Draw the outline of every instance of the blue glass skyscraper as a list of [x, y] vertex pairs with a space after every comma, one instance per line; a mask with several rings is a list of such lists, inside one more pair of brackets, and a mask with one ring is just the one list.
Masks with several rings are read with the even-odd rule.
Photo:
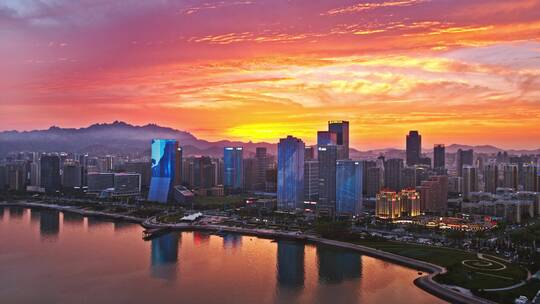
[[243, 189], [243, 147], [224, 147], [224, 153], [223, 162], [224, 168], [223, 183], [225, 188], [229, 190], [237, 191]]
[[177, 156], [178, 150], [178, 144], [176, 140], [164, 139], [154, 139], [152, 142], [151, 154], [152, 162], [151, 167], [152, 175], [148, 199], [150, 201], [163, 203], [167, 203], [172, 194], [175, 183], [176, 174], [180, 165]]
[[298, 208], [302, 208], [304, 199], [304, 163], [305, 145], [303, 141], [297, 138], [290, 136], [286, 138], [282, 138], [278, 144], [278, 159], [277, 182], [277, 201], [279, 210], [293, 210]]
[[362, 173], [363, 169], [362, 162], [349, 160], [339, 160], [336, 164], [336, 210], [338, 215], [359, 215], [362, 204]]

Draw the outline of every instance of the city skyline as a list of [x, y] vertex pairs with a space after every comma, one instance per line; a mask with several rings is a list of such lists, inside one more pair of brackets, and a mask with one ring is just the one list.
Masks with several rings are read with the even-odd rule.
[[56, 1], [4, 1], [0, 6], [1, 39], [6, 42], [0, 46], [0, 69], [10, 72], [1, 75], [0, 130], [42, 129], [54, 125], [77, 127], [117, 119], [140, 125], [152, 122], [188, 131], [207, 140], [277, 141], [288, 134], [313, 142], [313, 130], [322, 130], [327, 120], [342, 119], [351, 121], [351, 146], [373, 148], [403, 146], [402, 133], [420, 129], [427, 143], [493, 144], [505, 148], [532, 149], [540, 139], [539, 121], [540, 113], [540, 42], [537, 34], [540, 27], [540, 2], [531, 0], [505, 1], [431, 1], [427, 0], [387, 1], [338, 1], [315, 3], [311, 1], [232, 1], [150, 2], [133, 0], [121, 3]]

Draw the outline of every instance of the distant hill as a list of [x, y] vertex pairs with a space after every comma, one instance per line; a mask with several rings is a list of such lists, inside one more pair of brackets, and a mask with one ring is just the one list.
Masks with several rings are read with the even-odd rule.
[[275, 153], [276, 145], [267, 143], [247, 143], [226, 140], [215, 142], [197, 139], [192, 133], [151, 124], [143, 126], [135, 126], [122, 122], [116, 121], [109, 124], [95, 124], [85, 128], [61, 128], [54, 126], [46, 130], [39, 130], [19, 132], [11, 131], [0, 132], [0, 155], [4, 155], [9, 152], [26, 151], [49, 152], [72, 152], [79, 153], [86, 152], [96, 154], [137, 152], [149, 151], [151, 139], [158, 138], [177, 139], [187, 155], [208, 155], [217, 156], [221, 155], [224, 147], [239, 145], [243, 146], [247, 152], [254, 152], [256, 147], [267, 147], [270, 153]]
[[[94, 124], [85, 128], [62, 128], [54, 126], [46, 130], [22, 131], [8, 131], [0, 132], [0, 157], [10, 152], [26, 151], [47, 152], [71, 152], [80, 153], [85, 152], [95, 154], [107, 154], [135, 152], [141, 153], [150, 150], [150, 141], [154, 138], [176, 139], [184, 149], [184, 155], [199, 155], [222, 156], [224, 146], [243, 146], [248, 155], [255, 152], [255, 147], [266, 147], [271, 154], [277, 154], [277, 144], [262, 142], [258, 143], [223, 140], [214, 142], [199, 139], [188, 132], [151, 124], [140, 126], [131, 125], [124, 122], [116, 121], [112, 123]], [[405, 158], [405, 151], [398, 149], [381, 149], [365, 151], [361, 151], [351, 148], [350, 157], [356, 159], [375, 158], [382, 154], [389, 158]], [[496, 153], [503, 150], [493, 146], [470, 146], [454, 144], [446, 146], [447, 153], [454, 153], [459, 149], [472, 149], [478, 153]], [[524, 150], [507, 150], [511, 154], [540, 154], [540, 149], [530, 151]], [[429, 153], [432, 151], [425, 148], [424, 153]]]

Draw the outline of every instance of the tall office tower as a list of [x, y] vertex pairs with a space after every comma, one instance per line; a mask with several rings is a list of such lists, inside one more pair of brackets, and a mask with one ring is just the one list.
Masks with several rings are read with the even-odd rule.
[[317, 206], [319, 214], [331, 217], [335, 216], [336, 206], [335, 208], [336, 200], [336, 163], [338, 156], [338, 147], [334, 145], [330, 145], [326, 146], [322, 146], [318, 147], [319, 177], [319, 202]]
[[456, 195], [462, 193], [462, 186], [463, 184], [462, 177], [454, 176], [449, 176], [449, 184], [448, 189], [449, 193], [455, 194]]
[[524, 180], [523, 189], [526, 191], [531, 191], [535, 192], [540, 191], [537, 187], [538, 182], [537, 181], [539, 171], [537, 165], [528, 163], [523, 165], [523, 172]]
[[366, 187], [367, 187], [366, 192], [367, 197], [376, 197], [376, 195], [380, 192], [383, 187], [384, 180], [383, 177], [383, 168], [379, 167], [373, 167], [368, 168], [365, 180], [367, 180]]
[[337, 135], [335, 132], [327, 131], [318, 131], [317, 134], [317, 145], [318, 147], [322, 146], [331, 145], [336, 145], [337, 143]]
[[349, 121], [328, 121], [328, 130], [337, 134], [337, 145], [342, 146], [339, 150], [340, 155], [338, 155], [339, 159], [349, 159]]
[[175, 186], [183, 184], [182, 183], [182, 177], [183, 167], [182, 169], [183, 161], [183, 151], [182, 147], [177, 147], [176, 149], [175, 162], [175, 173], [174, 184]]
[[319, 197], [318, 198], [319, 184], [319, 164], [317, 160], [305, 160], [304, 165], [304, 200], [308, 202], [317, 202]]
[[243, 178], [243, 147], [225, 147], [223, 160], [224, 164], [223, 181], [224, 187], [230, 192], [237, 192], [242, 190], [244, 181]]
[[397, 193], [393, 191], [382, 191], [376, 195], [376, 216], [380, 218], [385, 218], [392, 219], [399, 218], [401, 214], [401, 210], [400, 199]]
[[478, 182], [477, 169], [472, 166], [467, 165], [463, 166], [463, 198], [468, 201], [471, 197], [471, 193], [473, 192], [477, 192], [478, 190]]
[[400, 189], [401, 170], [403, 169], [404, 165], [402, 159], [387, 159], [384, 164], [384, 187], [394, 191], [399, 191]]
[[374, 161], [364, 160], [363, 162], [362, 160], [363, 175], [362, 179], [363, 183], [362, 187], [363, 191], [363, 196], [366, 196], [367, 194], [367, 185], [368, 181], [367, 177], [368, 173], [368, 169], [371, 168], [376, 167], [377, 165], [376, 161]]
[[7, 182], [9, 190], [16, 191], [24, 191], [26, 188], [26, 165], [25, 161], [19, 160], [14, 161], [14, 162], [7, 164], [6, 168], [7, 170]]
[[266, 171], [269, 167], [270, 160], [267, 154], [267, 149], [263, 147], [257, 147], [256, 150], [256, 172], [255, 176], [254, 189], [258, 191], [265, 191], [265, 185]]
[[362, 208], [362, 185], [363, 187], [362, 178], [362, 162], [350, 160], [338, 160], [336, 163], [336, 211], [338, 215], [355, 216], [360, 215]]
[[83, 173], [82, 168], [77, 161], [65, 161], [64, 165], [62, 177], [62, 186], [65, 188], [78, 188], [82, 187], [82, 181]]
[[4, 190], [7, 189], [7, 183], [8, 185], [7, 178], [7, 169], [5, 165], [1, 165], [0, 163], [0, 190]]
[[483, 175], [485, 192], [493, 193], [495, 194], [499, 183], [498, 182], [499, 173], [498, 172], [498, 165], [495, 163], [491, 163], [484, 166], [484, 173]]
[[277, 183], [277, 204], [279, 210], [295, 210], [303, 207], [304, 197], [304, 161], [305, 145], [302, 140], [289, 135], [285, 138], [280, 139], [278, 146]]
[[153, 139], [151, 143], [151, 156], [152, 160], [151, 167], [152, 174], [148, 196], [148, 200], [153, 202], [166, 203], [173, 198], [173, 191], [179, 164], [177, 164], [178, 143], [176, 140], [166, 139]]
[[432, 176], [429, 180], [423, 181], [420, 185], [416, 187], [416, 191], [420, 193], [420, 209], [422, 213], [441, 215], [446, 213], [447, 208], [448, 194], [448, 176], [444, 175], [439, 176]]
[[273, 193], [277, 192], [277, 182], [278, 184], [277, 177], [277, 166], [273, 166], [267, 170], [266, 173], [265, 192], [269, 192]]
[[414, 167], [405, 167], [401, 170], [400, 183], [400, 189], [409, 189], [414, 188], [417, 186], [416, 175], [416, 168]]
[[214, 187], [216, 178], [215, 177], [215, 165], [211, 158], [207, 156], [194, 157], [192, 161], [190, 186], [197, 189], [202, 189]]
[[414, 189], [405, 189], [397, 193], [400, 201], [401, 215], [412, 217], [417, 216], [421, 214], [420, 205], [420, 194]]
[[438, 144], [434, 146], [434, 153], [433, 151], [434, 156], [433, 167], [439, 169], [444, 169], [445, 167], [445, 146], [442, 144]]
[[33, 186], [39, 186], [41, 185], [40, 178], [40, 163], [39, 159], [36, 161], [32, 161], [34, 162], [30, 163], [30, 185]]
[[514, 164], [505, 164], [503, 167], [503, 187], [507, 188], [511, 188], [517, 191], [519, 183], [518, 176], [518, 165]]
[[257, 159], [255, 158], [247, 158], [243, 160], [244, 180], [244, 189], [247, 191], [254, 191], [255, 189], [255, 181], [257, 173]]
[[42, 155], [40, 163], [41, 171], [41, 186], [49, 193], [55, 192], [60, 190], [61, 186], [60, 167], [60, 159], [58, 155]]
[[473, 166], [473, 163], [474, 153], [472, 149], [466, 150], [458, 149], [456, 157], [457, 158], [456, 167], [457, 176], [462, 177], [462, 171], [463, 166], [467, 165], [469, 166]]
[[406, 137], [406, 162], [408, 166], [412, 166], [420, 163], [421, 155], [421, 135], [416, 131], [409, 131], [409, 133]]
[[312, 146], [310, 146], [305, 148], [305, 159], [306, 161], [310, 160], [314, 160], [315, 158], [315, 148]]

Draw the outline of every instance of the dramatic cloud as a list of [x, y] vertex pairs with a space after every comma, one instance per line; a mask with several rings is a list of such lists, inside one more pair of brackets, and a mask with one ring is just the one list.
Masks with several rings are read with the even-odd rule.
[[467, 0], [441, 1], [416, 0], [364, 1], [257, 0], [203, 1], [142, 1], [5, 0], [0, 2], [0, 79], [0, 130], [44, 128], [51, 125], [78, 126], [100, 121], [125, 120], [135, 123], [154, 122], [194, 132], [198, 136], [213, 140], [225, 138], [274, 141], [290, 133], [314, 143], [316, 130], [332, 119], [350, 119], [353, 145], [361, 149], [403, 145], [403, 135], [410, 129], [419, 129], [425, 136], [427, 144], [436, 142], [482, 144], [491, 143], [506, 147], [537, 148], [540, 136], [540, 1], [524, 0], [509, 1]]

